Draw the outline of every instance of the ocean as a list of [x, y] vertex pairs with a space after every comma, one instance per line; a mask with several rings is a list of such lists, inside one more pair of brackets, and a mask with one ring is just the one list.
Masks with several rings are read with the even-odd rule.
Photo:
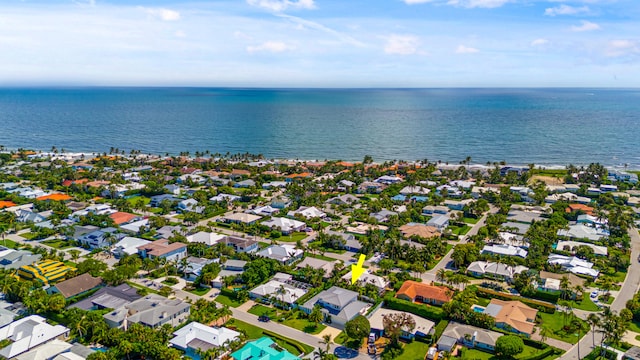
[[127, 151], [134, 149], [157, 154], [203, 151], [214, 153], [246, 153], [263, 154], [266, 158], [360, 160], [368, 154], [376, 161], [399, 159], [437, 161], [457, 163], [469, 156], [472, 163], [505, 162], [512, 164], [564, 165], [597, 162], [610, 166], [640, 167], [640, 89], [248, 89], [192, 88], [0, 88], [0, 144], [8, 148], [50, 149], [54, 146], [68, 151], [107, 152], [112, 147]]

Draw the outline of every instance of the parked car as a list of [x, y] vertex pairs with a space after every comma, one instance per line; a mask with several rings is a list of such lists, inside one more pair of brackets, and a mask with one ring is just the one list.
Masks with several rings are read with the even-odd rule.
[[258, 317], [258, 320], [262, 322], [266, 322], [270, 321], [270, 317], [266, 315], [262, 315]]
[[592, 298], [593, 299], [598, 297], [598, 291], [596, 290], [592, 291], [590, 294], [590, 298]]

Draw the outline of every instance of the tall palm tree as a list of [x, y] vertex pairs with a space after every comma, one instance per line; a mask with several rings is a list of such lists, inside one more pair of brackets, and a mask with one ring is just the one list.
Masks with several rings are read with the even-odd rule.
[[323, 334], [322, 341], [321, 340], [320, 343], [325, 345], [327, 354], [330, 350], [330, 346], [332, 342], [331, 335], [332, 334], [325, 334], [324, 336]]
[[592, 341], [595, 347], [595, 336], [596, 328], [600, 326], [600, 317], [595, 313], [590, 313], [586, 319], [588, 324], [590, 325], [592, 333]]

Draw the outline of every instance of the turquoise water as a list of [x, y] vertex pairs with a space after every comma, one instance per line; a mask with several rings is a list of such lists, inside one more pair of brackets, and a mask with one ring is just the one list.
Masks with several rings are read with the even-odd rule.
[[177, 154], [182, 151], [209, 151], [213, 153], [261, 153], [270, 158], [331, 159], [360, 160], [368, 153], [377, 161], [399, 159], [459, 162], [469, 156], [477, 163], [504, 161], [514, 164], [584, 164], [596, 161], [609, 165], [628, 163], [630, 167], [640, 168], [640, 148], [637, 137], [640, 132], [640, 90], [566, 89], [462, 89], [310, 90], [170, 88], [72, 88], [68, 89], [0, 89], [0, 145], [48, 150], [53, 146], [71, 151], [108, 151], [112, 147], [127, 150], [138, 149], [144, 152]]

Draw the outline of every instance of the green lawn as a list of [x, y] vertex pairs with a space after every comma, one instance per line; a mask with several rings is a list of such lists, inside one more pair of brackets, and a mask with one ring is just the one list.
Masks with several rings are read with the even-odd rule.
[[[580, 336], [576, 336], [574, 331], [567, 333], [564, 329], [564, 317], [561, 313], [557, 312], [554, 314], [549, 314], [541, 312], [538, 312], [538, 315], [542, 321], [540, 326], [549, 329], [550, 333], [548, 337], [553, 338], [573, 344], [577, 343], [578, 339], [582, 337], [587, 332], [582, 332]], [[588, 328], [588, 326], [583, 320], [577, 319], [583, 323], [584, 328]]]
[[27, 240], [31, 240], [35, 238], [38, 235], [35, 233], [27, 232], [19, 235], [20, 236]]
[[464, 217], [463, 220], [465, 223], [474, 224], [475, 224], [479, 221], [479, 217], [478, 219], [474, 218]]
[[600, 295], [602, 296], [599, 296], [599, 300], [604, 303], [609, 305], [613, 302], [615, 298], [613, 296], [609, 296], [607, 300], [605, 302], [604, 300], [604, 296]]
[[143, 196], [137, 196], [133, 197], [126, 199], [130, 206], [132, 206], [141, 199], [143, 200], [145, 206], [149, 204], [151, 200], [150, 198]]
[[619, 283], [623, 283], [626, 277], [627, 273], [618, 271], [611, 275], [609, 274], [605, 274], [604, 276], [610, 279], [615, 284]]
[[297, 242], [298, 240], [302, 240], [306, 238], [308, 234], [304, 232], [295, 232], [289, 235], [282, 235], [280, 238], [276, 239], [277, 241], [290, 242]]
[[490, 299], [485, 298], [481, 297], [477, 297], [477, 299], [476, 304], [477, 304], [484, 307], [488, 306], [489, 302], [490, 304]]
[[211, 288], [202, 287], [198, 287], [191, 290], [186, 290], [189, 292], [193, 294], [198, 296], [202, 296], [208, 293], [211, 289]]
[[639, 322], [632, 320], [627, 328], [631, 331], [638, 333], [640, 333], [640, 322]]
[[214, 300], [224, 305], [226, 305], [235, 308], [243, 304], [243, 302], [239, 302], [228, 297], [228, 296], [220, 294]]
[[[326, 326], [322, 324], [316, 324], [303, 317], [299, 318], [288, 318], [291, 312], [287, 311], [277, 310], [273, 308], [258, 304], [252, 307], [248, 312], [257, 316], [266, 315], [270, 317], [274, 321], [280, 322], [282, 324], [310, 334], [317, 334], [326, 328]], [[297, 312], [298, 316], [300, 316], [301, 312]], [[283, 322], [279, 320], [284, 319]]]
[[50, 240], [42, 241], [41, 243], [48, 246], [58, 249], [65, 249], [74, 247], [70, 245], [68, 241], [59, 239], [55, 239], [57, 240]]
[[[265, 335], [263, 329], [236, 319], [230, 319], [226, 324], [227, 327], [238, 330], [242, 330], [246, 333], [249, 340], [254, 340], [264, 336], [268, 336], [272, 338], [278, 345], [292, 354], [296, 356], [301, 355], [297, 348], [290, 343], [294, 341], [284, 337], [280, 338], [276, 338], [268, 335]], [[308, 353], [313, 350], [310, 346], [300, 343], [305, 349]]]
[[466, 225], [465, 225], [462, 227], [452, 225], [447, 228], [450, 230], [451, 230], [452, 234], [457, 235], [465, 235], [471, 228], [470, 226]]
[[590, 293], [584, 291], [582, 301], [575, 301], [573, 300], [568, 302], [569, 306], [576, 309], [580, 309], [586, 311], [598, 311], [600, 310], [596, 304], [592, 301], [590, 297]]
[[[467, 360], [496, 360], [500, 359], [500, 358], [491, 353], [486, 352], [476, 349], [469, 349], [465, 348], [463, 351], [462, 359]], [[516, 359], [528, 358], [533, 356], [544, 351], [543, 349], [537, 349], [533, 347], [529, 346], [525, 344], [523, 352], [514, 357]], [[558, 356], [553, 354], [543, 359], [552, 359]]]
[[4, 240], [0, 242], [0, 246], [1, 245], [9, 249], [15, 249], [20, 246], [19, 244], [14, 241], [8, 239], [4, 239]]
[[334, 258], [333, 258], [318, 254], [313, 254], [307, 253], [306, 256], [309, 257], [314, 258], [331, 262], [338, 260]]
[[423, 360], [429, 348], [429, 344], [419, 341], [414, 341], [404, 345], [403, 348], [403, 353], [397, 359], [410, 360]]

